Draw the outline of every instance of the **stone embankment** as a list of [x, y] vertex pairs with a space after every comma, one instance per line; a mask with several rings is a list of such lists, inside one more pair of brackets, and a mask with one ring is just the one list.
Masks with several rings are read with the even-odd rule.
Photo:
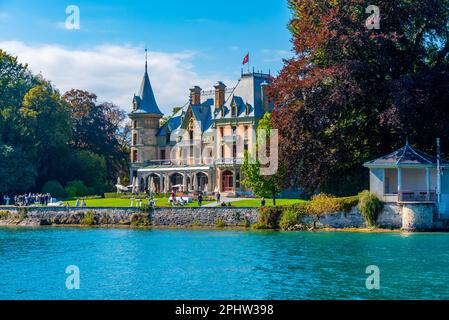
[[[248, 227], [258, 221], [258, 208], [218, 207], [188, 207], [182, 208], [172, 207], [151, 209], [146, 212], [138, 208], [96, 207], [29, 207], [25, 208], [17, 207], [0, 207], [0, 226], [12, 225], [21, 226], [66, 225], [134, 226], [167, 227]], [[386, 204], [376, 221], [379, 228], [396, 230], [415, 231], [449, 230], [449, 219], [443, 219], [437, 215], [434, 204], [410, 203], [402, 204]], [[357, 208], [355, 207], [349, 212], [342, 212], [325, 214], [317, 218], [313, 216], [306, 216], [301, 219], [300, 223], [308, 227], [337, 229], [356, 228], [366, 228], [366, 223]]]
[[247, 226], [257, 221], [258, 209], [254, 208], [219, 207], [215, 208], [193, 207], [179, 208], [173, 207], [150, 209], [147, 213], [137, 208], [76, 207], [28, 207], [24, 208], [16, 207], [0, 207], [0, 225], [38, 226], [43, 225], [109, 225], [124, 226], [128, 225], [145, 226], [218, 226], [216, 225], [233, 227], [242, 226]]

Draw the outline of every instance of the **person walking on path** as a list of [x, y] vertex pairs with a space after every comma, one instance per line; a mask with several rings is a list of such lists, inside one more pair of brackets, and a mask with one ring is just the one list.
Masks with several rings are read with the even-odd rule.
[[201, 194], [198, 196], [198, 206], [201, 207], [202, 206], [203, 198]]
[[81, 206], [80, 205], [80, 203], [79, 199], [77, 199], [75, 205], [77, 207]]
[[217, 193], [216, 195], [216, 199], [219, 204], [220, 202], [221, 197], [220, 193]]
[[266, 202], [264, 198], [262, 198], [261, 201], [261, 207], [265, 207]]

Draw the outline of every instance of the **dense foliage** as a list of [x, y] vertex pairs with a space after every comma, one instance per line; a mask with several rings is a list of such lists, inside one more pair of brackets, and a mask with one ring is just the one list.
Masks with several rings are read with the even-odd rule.
[[[286, 61], [283, 69], [274, 81], [270, 94], [276, 108], [272, 116], [272, 125], [280, 131], [280, 160], [288, 170], [288, 183], [293, 186], [299, 184], [311, 193], [324, 192], [336, 195], [349, 195], [366, 188], [368, 180], [367, 170], [362, 167], [362, 163], [402, 147], [407, 137], [417, 147], [429, 153], [435, 154], [435, 138], [440, 137], [444, 141], [449, 141], [449, 56], [449, 0], [380, 0], [373, 3], [363, 0], [289, 0], [293, 16], [289, 24], [295, 56]], [[380, 29], [368, 29], [364, 24], [369, 16], [365, 11], [369, 4], [374, 4], [380, 8]]]
[[375, 227], [377, 222], [377, 218], [382, 211], [384, 206], [383, 202], [374, 194], [370, 192], [365, 190], [359, 194], [359, 202], [358, 207], [367, 224], [368, 227]]
[[[365, 195], [362, 193], [356, 196], [346, 197], [339, 198], [325, 194], [314, 195], [310, 201], [279, 207], [262, 207], [259, 209], [258, 222], [251, 227], [255, 229], [276, 229], [280, 228], [284, 230], [306, 230], [313, 229], [322, 215], [338, 212], [349, 212], [359, 204], [359, 198]], [[309, 215], [308, 224], [302, 220]]]
[[65, 193], [81, 195], [111, 191], [117, 177], [127, 173], [128, 159], [128, 133], [121, 125], [126, 114], [110, 103], [97, 104], [95, 95], [84, 91], [72, 90], [62, 96], [51, 84], [40, 76], [33, 75], [25, 65], [19, 63], [16, 59], [0, 49], [0, 194], [30, 192], [50, 192], [62, 197]]

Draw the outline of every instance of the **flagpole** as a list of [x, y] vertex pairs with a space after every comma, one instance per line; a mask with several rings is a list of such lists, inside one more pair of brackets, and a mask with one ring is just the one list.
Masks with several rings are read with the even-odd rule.
[[247, 53], [248, 57], [248, 74], [250, 74], [250, 59], [249, 52]]

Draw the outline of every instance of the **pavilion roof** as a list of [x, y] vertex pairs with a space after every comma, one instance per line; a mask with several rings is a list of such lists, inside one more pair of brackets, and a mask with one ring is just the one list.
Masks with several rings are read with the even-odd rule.
[[[412, 147], [407, 141], [405, 146], [389, 154], [368, 162], [363, 165], [366, 167], [394, 167], [405, 166], [428, 167], [432, 167], [436, 166], [437, 162], [437, 158]], [[449, 166], [449, 162], [441, 159], [440, 165], [445, 166]]]

